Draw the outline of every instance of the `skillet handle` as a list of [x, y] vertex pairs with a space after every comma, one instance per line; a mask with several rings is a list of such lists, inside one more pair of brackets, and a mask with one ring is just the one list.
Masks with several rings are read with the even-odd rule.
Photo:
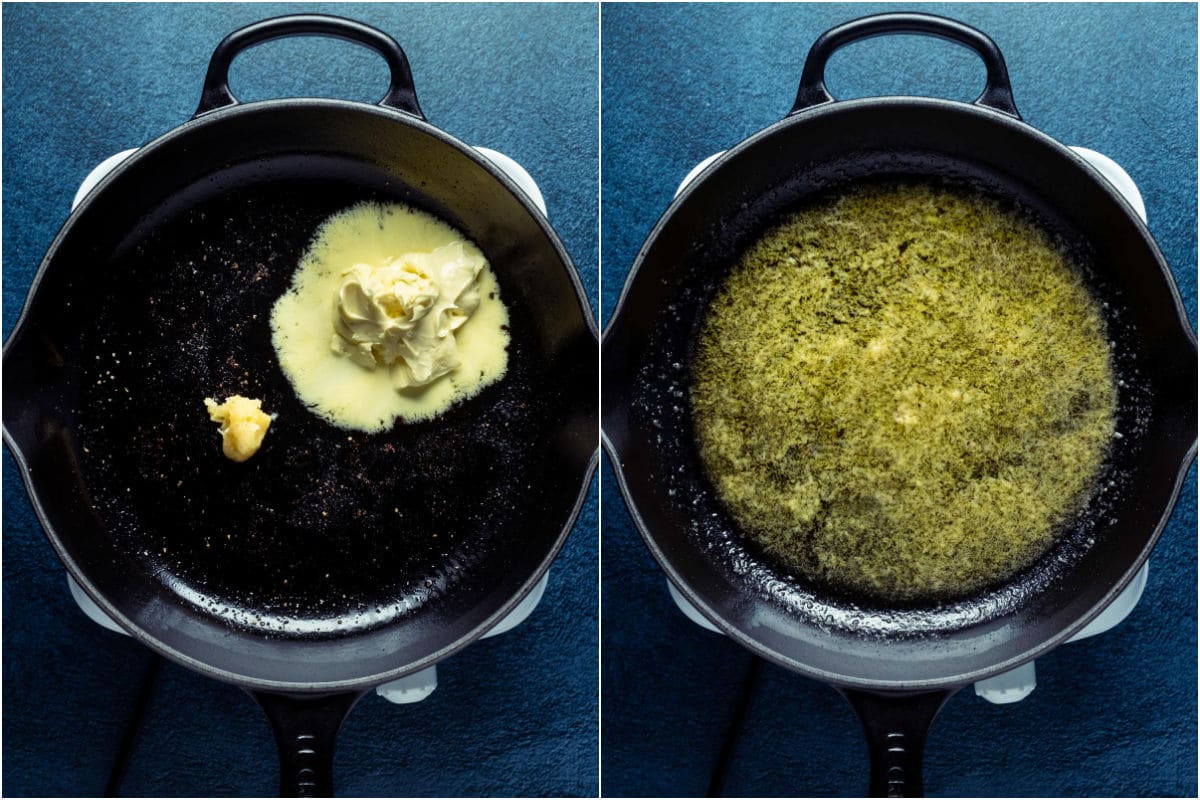
[[226, 36], [216, 47], [210, 60], [199, 105], [194, 117], [238, 103], [228, 85], [229, 70], [233, 60], [242, 51], [271, 40], [295, 36], [320, 36], [337, 38], [361, 44], [375, 51], [385, 59], [390, 69], [389, 89], [379, 104], [425, 120], [418, 104], [414, 85], [406, 54], [394, 39], [380, 30], [352, 20], [329, 15], [299, 14], [268, 19], [241, 28]]
[[246, 689], [252, 698], [260, 705], [270, 721], [280, 754], [280, 797], [333, 797], [332, 768], [336, 736], [348, 713], [365, 692], [355, 691], [321, 695], [286, 694]]
[[870, 797], [923, 797], [923, 787], [921, 769], [925, 741], [934, 718], [948, 699], [957, 691], [959, 687], [912, 694], [874, 692], [844, 687], [836, 687], [848, 700], [862, 723], [868, 744], [871, 766], [869, 792]]
[[982, 31], [945, 17], [919, 13], [883, 13], [853, 20], [831, 29], [818, 38], [807, 56], [794, 106], [787, 116], [791, 116], [811, 107], [836, 101], [825, 86], [825, 71], [828, 60], [836, 50], [857, 41], [887, 34], [917, 34], [937, 37], [966, 46], [980, 56], [986, 67], [986, 86], [974, 103], [1020, 119], [1014, 100], [1005, 61], [996, 43]]

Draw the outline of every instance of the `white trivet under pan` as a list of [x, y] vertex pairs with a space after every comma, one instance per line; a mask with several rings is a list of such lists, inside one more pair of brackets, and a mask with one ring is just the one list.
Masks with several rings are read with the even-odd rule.
[[[437, 687], [436, 664], [416, 673], [377, 687], [376, 693], [390, 702], [401, 704], [418, 702], [429, 696]], [[483, 155], [496, 166], [521, 189], [542, 213], [546, 214], [545, 200], [537, 184], [521, 165], [503, 153], [484, 147], [473, 148]], [[548, 571], [533, 589], [508, 615], [480, 638], [486, 638], [507, 632], [521, 623], [533, 612], [543, 595], [550, 575]], [[106, 629], [127, 635], [125, 631], [101, 610], [68, 573], [67, 580], [71, 594], [85, 615]], [[100, 181], [119, 164], [134, 153], [136, 148], [117, 153], [104, 160], [87, 175], [75, 195], [72, 204], [72, 211]]]
[[[976, 694], [988, 701], [997, 704], [1013, 703], [1025, 699], [1036, 688], [1036, 675], [1035, 662], [1031, 661], [1012, 670], [978, 682], [974, 685]], [[1102, 633], [1114, 627], [1125, 619], [1139, 602], [1147, 581], [1149, 561], [1147, 561], [1124, 591], [1099, 615], [1067, 641], [1073, 642]], [[1123, 168], [1107, 156], [1088, 148], [1072, 146], [1073, 150], [1104, 176], [1125, 199], [1145, 223], [1147, 218], [1143, 198], [1133, 180]], [[717, 633], [721, 632], [682, 595], [668, 579], [667, 584], [670, 595], [683, 614], [699, 626]], [[703, 160], [687, 174], [675, 192], [676, 198], [690, 182], [726, 151], [721, 151]]]

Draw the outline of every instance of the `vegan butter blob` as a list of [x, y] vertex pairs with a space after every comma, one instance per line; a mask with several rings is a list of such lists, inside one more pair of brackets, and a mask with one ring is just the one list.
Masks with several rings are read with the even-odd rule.
[[769, 231], [744, 253], [711, 303], [694, 358], [691, 401], [700, 457], [722, 501], [745, 533], [798, 575], [883, 600], [911, 601], [963, 595], [1003, 580], [1045, 553], [1061, 528], [1086, 502], [1114, 432], [1116, 393], [1103, 317], [1069, 261], [1046, 233], [1025, 217], [973, 192], [925, 185], [868, 187], [802, 208]]
[[321, 225], [300, 262], [289, 290], [276, 301], [271, 317], [272, 337], [279, 363], [301, 400], [317, 415], [340, 427], [371, 432], [387, 430], [397, 419], [412, 422], [429, 419], [501, 378], [507, 369], [508, 317], [494, 276], [483, 254], [451, 226], [424, 212], [399, 204], [362, 203], [335, 215]]

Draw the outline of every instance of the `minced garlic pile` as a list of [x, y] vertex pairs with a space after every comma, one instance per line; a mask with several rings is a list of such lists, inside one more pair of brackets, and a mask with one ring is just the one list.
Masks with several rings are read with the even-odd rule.
[[1113, 434], [1116, 394], [1102, 314], [1063, 253], [1032, 221], [978, 194], [927, 185], [867, 187], [806, 208], [768, 232], [744, 254], [711, 304], [693, 363], [692, 406], [701, 457], [724, 503], [747, 534], [799, 575], [881, 599], [906, 601], [963, 595], [1006, 578], [1047, 551], [1061, 525], [1087, 500]]
[[244, 462], [253, 456], [260, 448], [272, 421], [273, 417], [262, 411], [261, 400], [248, 398], [238, 395], [231, 395], [220, 405], [213, 398], [204, 398], [204, 403], [212, 421], [220, 424], [219, 432], [222, 439], [222, 451], [225, 456], [234, 462]]

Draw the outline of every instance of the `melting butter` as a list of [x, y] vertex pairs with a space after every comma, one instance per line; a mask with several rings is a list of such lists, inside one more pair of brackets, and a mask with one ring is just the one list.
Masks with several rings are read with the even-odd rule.
[[460, 366], [454, 331], [463, 325], [479, 305], [478, 277], [486, 261], [476, 249], [469, 253], [462, 242], [454, 242], [429, 253], [407, 253], [381, 266], [358, 263], [346, 271], [338, 288], [333, 317], [334, 334], [331, 343], [333, 351], [368, 369], [389, 368], [395, 389], [424, 386]]
[[429, 214], [404, 205], [367, 202], [352, 207], [323, 222], [302, 258], [289, 290], [280, 297], [272, 311], [272, 339], [281, 367], [300, 399], [317, 415], [339, 427], [370, 432], [386, 431], [399, 419], [409, 422], [431, 419], [503, 377], [507, 369], [508, 317], [495, 277], [481, 252], [452, 227]]

